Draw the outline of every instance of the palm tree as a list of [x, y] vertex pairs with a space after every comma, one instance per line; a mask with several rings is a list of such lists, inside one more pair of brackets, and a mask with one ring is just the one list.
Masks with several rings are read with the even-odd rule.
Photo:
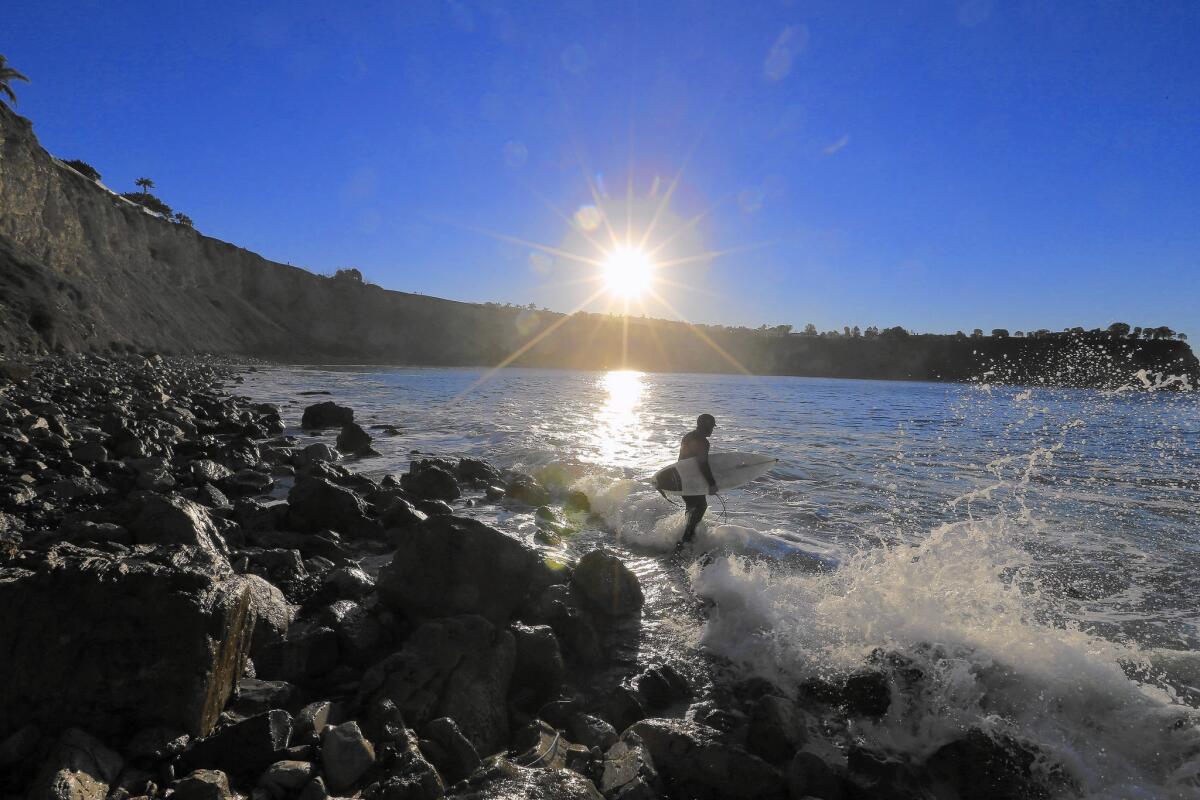
[[154, 182], [150, 179], [145, 177], [141, 177], [135, 180], [135, 185], [141, 187], [143, 191], [147, 192], [155, 186]]
[[7, 66], [6, 57], [0, 54], [0, 93], [6, 96], [11, 104], [15, 104], [17, 100], [15, 93], [9, 84], [10, 81], [17, 80], [23, 81], [28, 83], [29, 79], [24, 75], [16, 70]]

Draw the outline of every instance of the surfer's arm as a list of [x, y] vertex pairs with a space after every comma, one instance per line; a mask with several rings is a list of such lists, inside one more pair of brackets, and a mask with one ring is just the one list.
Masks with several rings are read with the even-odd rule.
[[717, 490], [717, 485], [708, 460], [708, 447], [706, 441], [703, 450], [697, 457], [697, 463], [701, 473], [708, 483], [709, 491], [710, 494], [716, 494]]

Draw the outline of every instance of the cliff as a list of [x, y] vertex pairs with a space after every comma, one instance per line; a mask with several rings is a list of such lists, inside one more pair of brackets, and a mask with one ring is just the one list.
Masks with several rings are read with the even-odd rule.
[[520, 351], [516, 365], [597, 369], [627, 367], [659, 371], [735, 372], [889, 379], [970, 380], [990, 372], [993, 380], [1099, 386], [1127, 383], [1138, 370], [1200, 377], [1200, 365], [1185, 342], [1132, 341], [1103, 334], [1057, 334], [1035, 339], [970, 339], [952, 336], [817, 337], [591, 314], [564, 315], [488, 304], [471, 304], [387, 290], [354, 279], [325, 277], [284, 265], [164, 219], [116, 195], [52, 157], [39, 145], [29, 122], [0, 104], [0, 354], [57, 351], [154, 350], [171, 353], [224, 353], [303, 362], [340, 361], [450, 365], [493, 365]]

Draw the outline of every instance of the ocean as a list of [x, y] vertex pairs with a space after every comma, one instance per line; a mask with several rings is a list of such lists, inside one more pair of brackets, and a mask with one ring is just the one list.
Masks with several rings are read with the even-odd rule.
[[[329, 399], [354, 408], [360, 425], [396, 425], [398, 436], [372, 430], [380, 456], [347, 463], [368, 475], [404, 472], [418, 455], [470, 456], [535, 474], [554, 491], [587, 493], [595, 517], [567, 523], [565, 535], [548, 534], [530, 509], [504, 508], [465, 497], [460, 508], [560, 559], [571, 559], [601, 544], [616, 549], [641, 578], [648, 598], [640, 640], [628, 657], [645, 662], [663, 654], [769, 679], [785, 687], [812, 676], [854, 669], [877, 647], [912, 660], [927, 676], [921, 692], [857, 733], [874, 748], [920, 759], [971, 726], [1032, 741], [1064, 768], [1087, 798], [1197, 797], [1200, 766], [1200, 393], [1140, 389], [1116, 391], [720, 375], [360, 367], [260, 367], [233, 390], [282, 407], [292, 427], [306, 404]], [[767, 477], [713, 499], [694, 552], [681, 560], [670, 555], [682, 531], [682, 512], [650, 487], [648, 475], [675, 460], [679, 440], [702, 411], [717, 416], [712, 449], [759, 452], [780, 459]]]

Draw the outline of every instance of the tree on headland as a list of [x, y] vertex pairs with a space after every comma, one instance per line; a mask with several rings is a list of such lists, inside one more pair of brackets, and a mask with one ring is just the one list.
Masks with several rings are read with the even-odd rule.
[[1189, 339], [1188, 338], [1186, 333], [1181, 332], [1176, 334], [1176, 338], [1180, 341], [1185, 342]]
[[808, 336], [816, 336], [818, 333], [816, 326], [812, 323], [807, 323], [804, 327], [803, 331], [803, 335]]
[[140, 177], [135, 180], [135, 185], [141, 188], [143, 192], [149, 192], [149, 190], [155, 188], [154, 182], [150, 179], [146, 177]]
[[1117, 338], [1124, 338], [1129, 336], [1131, 329], [1130, 325], [1128, 323], [1120, 322], [1113, 322], [1108, 328], [1109, 334]]
[[1009, 330], [1001, 328], [997, 328], [992, 330], [991, 335], [996, 338], [1009, 338]]
[[191, 228], [194, 228], [194, 222], [190, 217], [182, 212], [175, 212], [173, 219], [176, 222]]
[[76, 159], [66, 160], [62, 162], [89, 179], [97, 182], [101, 180], [101, 175], [96, 169], [86, 162]]
[[7, 66], [6, 56], [0, 55], [0, 93], [6, 97], [10, 103], [15, 105], [17, 101], [16, 95], [9, 83], [18, 80], [28, 83], [30, 79], [13, 68]]

